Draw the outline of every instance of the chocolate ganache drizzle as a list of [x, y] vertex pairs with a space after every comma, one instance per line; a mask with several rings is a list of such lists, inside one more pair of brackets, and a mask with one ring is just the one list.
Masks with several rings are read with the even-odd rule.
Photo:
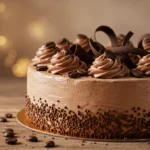
[[74, 44], [79, 44], [84, 50], [88, 52], [90, 50], [89, 39], [86, 35], [80, 34], [79, 35], [78, 33], [77, 38], [74, 42]]
[[53, 55], [56, 54], [57, 51], [59, 50], [56, 46], [54, 42], [50, 42], [46, 43], [47, 44], [41, 46], [36, 53], [36, 55], [32, 60], [32, 65], [35, 66], [40, 66], [44, 65], [46, 66], [49, 62]]
[[145, 75], [150, 75], [150, 54], [146, 54], [148, 55], [142, 57], [139, 61], [137, 67], [137, 69], [142, 70], [140, 71], [144, 72]]
[[66, 50], [61, 50], [61, 51], [55, 54], [50, 61], [50, 64], [46, 67], [48, 67], [48, 72], [51, 72], [53, 74], [67, 74], [71, 72], [75, 71], [82, 75], [82, 74], [84, 75], [87, 70], [87, 66], [84, 62], [80, 61], [79, 57], [78, 57], [75, 55], [68, 53], [68, 51]]
[[91, 75], [95, 77], [96, 78], [104, 78], [108, 79], [109, 78], [122, 77], [128, 74], [129, 72], [127, 68], [123, 63], [122, 65], [120, 61], [117, 57], [112, 59], [111, 57], [107, 57], [106, 53], [105, 53], [101, 55], [97, 58], [95, 60], [93, 63], [93, 65], [89, 68], [88, 73], [89, 71], [89, 75]]

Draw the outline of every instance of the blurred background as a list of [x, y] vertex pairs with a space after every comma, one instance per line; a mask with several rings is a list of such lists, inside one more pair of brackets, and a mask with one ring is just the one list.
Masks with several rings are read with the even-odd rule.
[[[94, 31], [97, 26], [102, 25], [107, 25], [113, 28], [117, 34], [121, 33], [126, 34], [130, 30], [135, 33], [132, 39], [135, 46], [139, 38], [144, 34], [150, 31], [150, 25], [149, 12], [150, 0], [83, 0], [0, 0], [0, 69], [1, 67], [0, 75], [0, 79], [4, 81], [3, 78], [4, 76], [6, 80], [13, 78], [25, 78], [27, 69], [31, 59], [35, 54], [36, 50], [43, 44], [49, 41], [53, 41], [57, 42], [60, 38], [65, 37], [71, 40], [71, 41], [75, 39], [77, 33], [82, 33], [92, 37]], [[99, 33], [98, 38], [104, 46], [108, 41], [108, 37], [102, 33]]]

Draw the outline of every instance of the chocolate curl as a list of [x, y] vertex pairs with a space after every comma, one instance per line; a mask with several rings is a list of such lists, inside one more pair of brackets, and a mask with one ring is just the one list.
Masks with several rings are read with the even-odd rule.
[[124, 46], [128, 43], [130, 39], [133, 35], [134, 33], [131, 31], [129, 31], [125, 37], [123, 42], [123, 46]]
[[137, 46], [139, 48], [144, 49], [142, 43], [145, 38], [150, 38], [150, 34], [146, 34], [142, 36], [139, 40]]
[[111, 42], [112, 47], [116, 47], [117, 45], [117, 37], [115, 33], [110, 27], [106, 26], [100, 26], [95, 30], [94, 35], [94, 39], [96, 42], [96, 32], [101, 31], [105, 33], [105, 35], [106, 33], [109, 38]]
[[131, 69], [136, 67], [127, 54], [123, 54], [125, 55], [120, 55], [121, 62], [125, 64], [129, 69]]
[[150, 54], [150, 53], [142, 49], [138, 48], [134, 48], [126, 46], [123, 46], [119, 47], [111, 47], [108, 49], [114, 52], [114, 53], [118, 55], [121, 54], [129, 54], [130, 53], [142, 56], [144, 56], [148, 54]]
[[74, 44], [70, 49], [72, 53], [79, 57], [81, 61], [85, 62], [87, 64], [92, 64], [92, 63], [94, 60], [94, 58], [87, 52], [78, 44]]
[[104, 46], [97, 42], [94, 42], [90, 37], [89, 42], [90, 48], [95, 57], [97, 57], [102, 54], [103, 54], [105, 50], [106, 50]]

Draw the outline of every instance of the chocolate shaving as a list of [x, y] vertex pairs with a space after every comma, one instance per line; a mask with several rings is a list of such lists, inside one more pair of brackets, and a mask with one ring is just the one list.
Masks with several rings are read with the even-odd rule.
[[144, 55], [150, 54], [150, 53], [142, 49], [138, 48], [134, 48], [127, 46], [122, 46], [120, 47], [111, 47], [108, 49], [112, 51], [116, 54], [130, 54], [128, 53], [136, 54], [142, 56], [146, 56]]
[[95, 57], [97, 57], [102, 54], [103, 54], [105, 50], [106, 50], [104, 46], [97, 42], [94, 42], [90, 37], [89, 42], [90, 48]]
[[118, 46], [117, 45], [117, 37], [115, 33], [110, 27], [106, 26], [100, 26], [97, 28], [96, 29], [94, 33], [94, 39], [96, 42], [96, 32], [101, 31], [108, 35], [109, 38], [111, 42], [112, 47]]
[[128, 43], [130, 39], [133, 35], [134, 33], [130, 31], [129, 31], [125, 37], [124, 36], [123, 46], [124, 46]]
[[80, 58], [80, 60], [84, 62], [88, 65], [88, 64], [92, 64], [92, 63], [94, 60], [94, 58], [87, 52], [78, 44], [73, 44], [75, 45], [71, 46], [70, 51], [71, 49], [71, 52]]
[[137, 46], [139, 48], [144, 49], [142, 43], [145, 38], [150, 38], [150, 34], [146, 34], [142, 36], [139, 40]]

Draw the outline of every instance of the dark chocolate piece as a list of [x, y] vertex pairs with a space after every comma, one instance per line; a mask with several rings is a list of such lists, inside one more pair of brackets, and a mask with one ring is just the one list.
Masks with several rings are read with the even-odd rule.
[[92, 64], [92, 63], [94, 60], [94, 58], [87, 52], [78, 44], [74, 44], [73, 47], [72, 45], [70, 49], [72, 53], [79, 57], [81, 61], [85, 62], [87, 64]]
[[7, 122], [7, 119], [3, 117], [0, 117], [0, 122]]
[[16, 138], [12, 138], [10, 139], [6, 139], [6, 141], [5, 142], [10, 145], [13, 145], [17, 143], [17, 139]]
[[33, 135], [29, 135], [27, 139], [29, 142], [38, 142], [38, 138], [37, 137]]
[[139, 40], [137, 46], [139, 48], [144, 49], [142, 43], [145, 38], [150, 38], [150, 34], [146, 34], [142, 36]]
[[130, 39], [133, 35], [134, 33], [130, 31], [129, 31], [125, 37], [124, 36], [123, 46], [124, 46], [128, 43]]
[[45, 71], [49, 68], [46, 66], [45, 66], [39, 65], [41, 66], [37, 66], [36, 69], [38, 71]]
[[142, 78], [144, 75], [144, 73], [140, 70], [136, 68], [131, 70], [130, 71], [131, 76], [139, 78]]
[[55, 142], [53, 141], [48, 141], [47, 143], [46, 141], [45, 147], [49, 148], [50, 147], [55, 147]]
[[110, 27], [106, 26], [100, 26], [97, 28], [96, 29], [94, 33], [94, 39], [96, 42], [96, 34], [98, 31], [102, 31], [102, 32], [106, 33], [109, 38], [111, 42], [112, 47], [116, 47], [117, 45], [117, 37], [115, 33]]
[[10, 113], [8, 113], [4, 115], [6, 116], [4, 117], [8, 118], [12, 118], [14, 116]]

